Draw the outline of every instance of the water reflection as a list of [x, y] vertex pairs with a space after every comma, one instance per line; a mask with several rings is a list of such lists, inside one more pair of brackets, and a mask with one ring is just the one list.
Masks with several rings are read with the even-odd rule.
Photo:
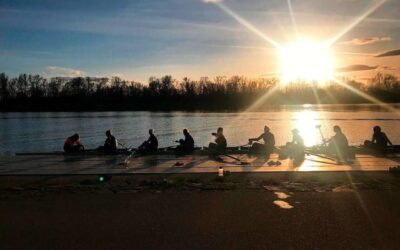
[[213, 138], [210, 134], [222, 125], [229, 145], [243, 145], [248, 142], [248, 138], [256, 137], [262, 134], [264, 125], [269, 126], [276, 139], [276, 145], [280, 146], [291, 140], [291, 135], [290, 131], [294, 128], [298, 128], [307, 146], [321, 143], [321, 136], [315, 126], [320, 124], [323, 135], [328, 139], [333, 133], [332, 128], [335, 124], [340, 126], [352, 145], [360, 145], [367, 139], [371, 139], [372, 127], [376, 125], [381, 126], [390, 139], [395, 144], [400, 144], [400, 120], [394, 112], [352, 111], [334, 112], [330, 110], [323, 111], [308, 105], [299, 110], [282, 110], [278, 112], [256, 112], [230, 113], [226, 112], [214, 113], [190, 112], [93, 112], [77, 113], [72, 112], [50, 113], [0, 113], [0, 154], [6, 152], [41, 151], [61, 150], [65, 138], [78, 131], [81, 135], [82, 141], [87, 148], [94, 148], [104, 143], [104, 132], [111, 128], [121, 143], [134, 147], [140, 145], [147, 137], [147, 131], [150, 127], [155, 129], [161, 148], [174, 145], [173, 141], [182, 137], [182, 129], [186, 127], [190, 129], [195, 140], [196, 146], [206, 146]]

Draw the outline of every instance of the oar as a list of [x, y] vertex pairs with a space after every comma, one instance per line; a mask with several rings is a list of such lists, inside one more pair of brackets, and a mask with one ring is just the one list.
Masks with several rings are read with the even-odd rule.
[[246, 143], [248, 144], [240, 145], [238, 146], [238, 150], [240, 147], [240, 149], [249, 147], [253, 144], [249, 143]]
[[132, 153], [127, 156], [123, 162], [119, 163], [119, 165], [123, 165], [127, 167], [130, 162], [131, 158], [134, 158], [132, 157], [136, 156], [137, 151], [136, 149], [132, 149]]
[[[128, 163], [129, 165], [131, 159], [137, 156], [137, 149], [132, 149], [132, 153], [122, 162], [118, 164], [121, 165], [128, 166]], [[166, 150], [176, 147], [174, 146], [168, 146], [170, 147], [163, 148], [159, 148], [159, 150]]]
[[322, 145], [325, 146], [326, 145], [326, 141], [321, 129], [321, 125], [316, 125], [316, 127], [319, 131], [321, 138], [323, 142]]
[[130, 148], [126, 147], [126, 145], [118, 141], [117, 140], [117, 144], [123, 147], [122, 149], [128, 149]]
[[219, 153], [219, 155], [221, 155], [234, 159], [238, 161], [242, 161], [238, 158], [227, 154]]
[[[241, 165], [250, 165], [250, 163], [248, 162], [243, 161], [240, 159], [236, 157], [220, 152], [216, 151], [215, 153], [217, 153], [219, 155], [225, 156], [229, 158], [233, 159], [239, 162], [240, 162]], [[213, 153], [215, 152], [211, 152], [208, 148], [205, 147], [204, 149], [208, 151], [209, 153]]]
[[163, 148], [158, 149], [162, 151], [163, 150], [175, 149], [177, 146], [175, 145], [174, 146], [170, 146]]
[[309, 151], [304, 151], [306, 154], [311, 155], [312, 155], [325, 159], [337, 162], [337, 160], [333, 158], [326, 156], [318, 154], [313, 153]]

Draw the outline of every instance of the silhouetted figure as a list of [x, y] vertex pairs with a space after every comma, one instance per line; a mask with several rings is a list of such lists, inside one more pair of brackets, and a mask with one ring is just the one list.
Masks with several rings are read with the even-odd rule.
[[392, 143], [384, 132], [383, 133], [380, 126], [375, 126], [373, 129], [373, 134], [372, 139], [371, 141], [367, 140], [364, 143], [364, 145], [373, 149], [381, 153], [384, 153], [385, 149], [390, 145], [394, 145]]
[[304, 151], [305, 147], [304, 145], [304, 141], [300, 134], [298, 129], [293, 129], [292, 132], [292, 140], [289, 145], [290, 145], [291, 150], [293, 151], [293, 155], [292, 156], [294, 159], [299, 158], [304, 158]]
[[111, 153], [115, 153], [117, 150], [117, 142], [116, 138], [112, 135], [111, 130], [107, 130], [106, 133], [106, 137], [107, 137], [104, 144], [103, 149], [106, 152]]
[[212, 141], [209, 145], [209, 151], [214, 155], [218, 155], [219, 153], [223, 153], [222, 154], [226, 152], [227, 145], [227, 141], [223, 133], [223, 129], [224, 128], [220, 127], [217, 129], [217, 133], [212, 133], [212, 135], [216, 137], [214, 144]]
[[330, 138], [330, 139], [325, 142], [328, 143], [328, 152], [333, 155], [337, 158], [338, 162], [346, 162], [350, 159], [353, 158], [350, 151], [349, 144], [347, 138], [339, 126], [335, 125], [333, 128], [335, 135]]
[[297, 165], [301, 163], [304, 159], [304, 152], [305, 148], [303, 139], [300, 135], [298, 129], [293, 129], [292, 132], [292, 140], [291, 142], [287, 142], [285, 147], [280, 153], [279, 157], [280, 159], [284, 159], [288, 157], [292, 159], [293, 159], [295, 165]]
[[[272, 152], [275, 146], [275, 139], [274, 135], [270, 132], [270, 130], [268, 126], [265, 126], [264, 129], [264, 133], [262, 133], [259, 137], [255, 138], [250, 138], [249, 140], [249, 144], [253, 143], [251, 147], [251, 151], [254, 152], [262, 152], [267, 154], [268, 156]], [[263, 138], [264, 144], [256, 142], [254, 141], [258, 141]]]
[[67, 138], [64, 144], [64, 151], [68, 153], [73, 153], [80, 152], [84, 150], [84, 146], [80, 143], [80, 137], [77, 133]]
[[179, 154], [183, 154], [190, 153], [194, 151], [194, 140], [192, 136], [190, 134], [187, 128], [183, 130], [184, 139], [179, 139], [181, 140], [177, 141], [179, 144], [176, 149], [176, 153]]
[[145, 154], [146, 153], [150, 153], [157, 152], [158, 148], [158, 140], [154, 134], [154, 133], [153, 129], [149, 129], [149, 138], [140, 145], [137, 152]]

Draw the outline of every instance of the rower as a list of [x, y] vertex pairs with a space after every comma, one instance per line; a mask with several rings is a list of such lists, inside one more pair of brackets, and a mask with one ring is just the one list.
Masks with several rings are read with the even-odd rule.
[[149, 138], [140, 145], [137, 152], [145, 154], [146, 153], [150, 153], [157, 152], [158, 148], [158, 140], [156, 136], [154, 135], [154, 131], [153, 129], [149, 129]]
[[390, 144], [390, 146], [394, 145], [392, 143], [384, 132], [383, 133], [380, 126], [374, 126], [373, 131], [372, 141], [366, 140], [364, 143], [364, 145], [378, 151], [379, 152], [383, 153], [385, 150]]
[[117, 151], [117, 142], [116, 138], [112, 135], [111, 130], [107, 130], [106, 133], [106, 137], [107, 137], [105, 141], [104, 146], [103, 148], [105, 152], [114, 153]]
[[340, 163], [342, 161], [346, 161], [351, 157], [349, 148], [349, 144], [347, 138], [338, 125], [335, 125], [333, 128], [335, 135], [330, 138], [330, 139], [324, 142], [325, 143], [329, 143], [328, 146], [328, 152], [335, 155]]
[[190, 153], [194, 151], [194, 140], [190, 133], [189, 133], [188, 129], [184, 128], [183, 131], [184, 139], [180, 139], [179, 141], [175, 141], [179, 143], [179, 144], [176, 149], [176, 153], [181, 154]]
[[223, 133], [223, 129], [224, 128], [220, 127], [217, 129], [217, 133], [212, 133], [212, 135], [216, 137], [214, 142], [209, 143], [209, 149], [212, 154], [217, 155], [219, 154], [217, 153], [225, 153], [226, 151], [227, 145], [227, 141]]
[[64, 151], [68, 153], [74, 153], [84, 151], [84, 147], [81, 143], [79, 134], [75, 134], [67, 138], [64, 144]]
[[[275, 146], [275, 140], [274, 135], [270, 132], [270, 128], [267, 126], [265, 126], [264, 129], [264, 133], [262, 133], [259, 137], [255, 138], [250, 138], [249, 140], [249, 144], [253, 143], [251, 147], [251, 151], [256, 152], [264, 152], [268, 154], [269, 155], [273, 150]], [[256, 142], [254, 141], [258, 141], [263, 138], [264, 144]]]
[[294, 145], [299, 148], [304, 150], [304, 141], [300, 134], [298, 128], [297, 130], [296, 128], [292, 130], [292, 140], [291, 144]]
[[304, 149], [305, 151], [304, 141], [300, 134], [298, 128], [297, 130], [296, 128], [292, 130], [292, 141], [287, 143], [286, 146], [287, 152], [289, 157], [293, 159], [296, 164], [302, 162], [304, 159]]

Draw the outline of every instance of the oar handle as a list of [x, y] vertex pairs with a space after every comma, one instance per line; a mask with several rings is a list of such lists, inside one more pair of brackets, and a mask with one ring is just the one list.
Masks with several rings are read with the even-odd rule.
[[240, 162], [242, 162], [242, 160], [236, 157], [226, 154], [226, 151], [225, 153], [218, 151], [211, 151], [208, 147], [204, 147], [204, 150], [208, 151], [210, 153], [216, 153], [216, 154], [225, 156], [236, 160]]

